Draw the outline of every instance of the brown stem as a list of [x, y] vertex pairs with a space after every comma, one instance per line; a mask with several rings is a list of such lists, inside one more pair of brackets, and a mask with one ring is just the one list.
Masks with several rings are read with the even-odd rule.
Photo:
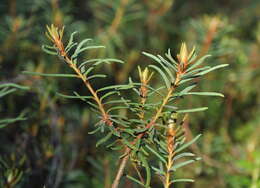
[[67, 56], [65, 56], [65, 59], [66, 61], [70, 66], [77, 74], [82, 81], [83, 81], [85, 85], [88, 89], [92, 95], [97, 104], [98, 104], [100, 112], [102, 113], [103, 120], [107, 125], [112, 126], [113, 122], [109, 119], [109, 115], [107, 114], [101, 101], [97, 94], [97, 92], [96, 92], [88, 81], [87, 79], [73, 63], [71, 59]]
[[120, 180], [122, 176], [128, 160], [129, 159], [129, 155], [131, 150], [128, 148], [127, 147], [125, 154], [125, 155], [121, 161], [120, 165], [117, 172], [116, 176], [114, 180], [111, 188], [118, 188]]
[[164, 188], [169, 188], [171, 184], [170, 179], [171, 181], [170, 177], [171, 175], [170, 170], [173, 164], [172, 157], [173, 157], [173, 153], [169, 153], [168, 160], [166, 167], [166, 172], [165, 179]]

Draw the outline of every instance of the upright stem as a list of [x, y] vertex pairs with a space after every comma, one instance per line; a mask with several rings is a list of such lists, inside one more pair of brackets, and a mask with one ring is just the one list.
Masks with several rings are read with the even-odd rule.
[[118, 188], [120, 181], [120, 180], [122, 176], [128, 160], [130, 151], [131, 151], [128, 147], [125, 152], [125, 155], [121, 161], [120, 165], [117, 172], [116, 176], [112, 185], [112, 188]]
[[168, 159], [168, 161], [166, 167], [166, 172], [165, 179], [164, 188], [170, 188], [171, 183], [170, 180], [171, 180], [170, 177], [171, 173], [170, 175], [170, 169], [172, 166], [173, 161], [172, 160], [173, 155], [171, 154], [169, 154]]
[[168, 155], [168, 160], [166, 166], [166, 173], [165, 177], [164, 188], [170, 188], [171, 182], [171, 168], [173, 165], [173, 158], [175, 154], [174, 149], [175, 130], [173, 129], [171, 130], [169, 130], [168, 133], [169, 134], [167, 139]]

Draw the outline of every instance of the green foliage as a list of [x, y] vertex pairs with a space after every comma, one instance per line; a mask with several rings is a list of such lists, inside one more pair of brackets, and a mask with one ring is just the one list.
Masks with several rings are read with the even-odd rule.
[[[94, 113], [98, 115], [100, 119], [96, 124], [97, 128], [89, 134], [95, 134], [99, 131], [106, 134], [101, 139], [97, 141], [96, 147], [102, 144], [108, 144], [107, 147], [113, 150], [120, 150], [125, 147], [126, 150], [121, 157], [123, 166], [119, 168], [117, 176], [119, 179], [115, 178], [112, 187], [118, 187], [119, 182], [127, 160], [130, 158], [132, 162], [145, 169], [146, 174], [145, 181], [139, 172], [139, 180], [129, 175], [127, 177], [137, 183], [145, 187], [151, 187], [151, 167], [159, 175], [165, 188], [176, 182], [193, 182], [192, 179], [172, 179], [173, 172], [182, 167], [191, 164], [201, 158], [196, 158], [175, 164], [175, 160], [187, 156], [196, 156], [192, 153], [179, 153], [196, 141], [201, 135], [197, 136], [189, 142], [185, 143], [185, 133], [182, 125], [176, 125], [177, 119], [171, 114], [169, 108], [176, 108], [176, 113], [183, 113], [203, 111], [207, 109], [207, 107], [180, 110], [175, 106], [175, 101], [188, 95], [218, 96], [223, 97], [222, 94], [214, 92], [190, 92], [197, 84], [187, 85], [187, 82], [190, 82], [214, 70], [228, 66], [225, 64], [214, 66], [198, 67], [207, 56], [201, 58], [197, 60], [196, 58], [195, 47], [189, 54], [185, 43], [181, 45], [180, 53], [177, 55], [178, 61], [175, 61], [171, 54], [170, 50], [165, 54], [168, 60], [159, 55], [157, 56], [144, 52], [143, 54], [155, 60], [159, 65], [149, 65], [149, 67], [157, 71], [164, 82], [164, 86], [159, 88], [166, 91], [159, 91], [166, 94], [156, 101], [150, 100], [158, 89], [149, 84], [153, 75], [146, 67], [143, 72], [139, 67], [139, 72], [140, 82], [135, 82], [129, 77], [129, 84], [108, 86], [94, 90], [91, 82], [92, 78], [103, 77], [107, 75], [99, 74], [89, 75], [97, 66], [103, 63], [111, 63], [106, 59], [94, 59], [82, 60], [83, 63], [78, 62], [79, 57], [79, 53], [92, 49], [100, 48], [103, 46], [84, 46], [91, 39], [85, 39], [78, 43], [74, 42], [73, 39], [75, 32], [71, 34], [68, 44], [65, 48], [62, 41], [64, 30], [51, 25], [51, 27], [46, 26], [48, 31], [45, 35], [53, 42], [53, 46], [44, 45], [42, 49], [47, 53], [51, 55], [56, 55], [76, 73], [74, 74], [55, 74], [35, 73], [25, 72], [25, 73], [39, 76], [72, 77], [76, 77], [82, 80], [92, 96], [81, 96], [76, 93], [77, 97], [90, 105]], [[160, 168], [152, 167], [149, 157], [150, 154], [155, 155], [160, 163], [164, 163], [165, 168]], [[135, 92], [139, 98], [137, 101], [124, 94], [127, 90], [128, 93]], [[160, 118], [163, 117], [169, 120], [160, 123]], [[123, 63], [122, 61], [114, 59], [108, 59], [114, 62]], [[117, 114], [121, 110], [125, 110], [125, 115]], [[73, 98], [75, 97], [57, 94], [66, 98]], [[100, 92], [109, 91], [101, 97]], [[176, 92], [179, 87], [183, 87], [181, 92]], [[71, 52], [67, 49], [75, 49]], [[116, 94], [116, 98], [110, 98]], [[112, 137], [114, 142], [109, 141]], [[161, 125], [157, 128], [158, 123]], [[152, 116], [146, 114], [153, 114]]]
[[[224, 3], [217, 1], [146, 0], [142, 1], [132, 0], [63, 1], [27, 0], [22, 1], [2, 0], [0, 7], [0, 85], [0, 136], [1, 140], [0, 153], [1, 161], [0, 165], [1, 183], [0, 187], [6, 186], [8, 177], [15, 177], [13, 187], [111, 187], [119, 164], [126, 155], [125, 148], [130, 148], [131, 154], [121, 181], [120, 187], [140, 187], [149, 183], [154, 187], [162, 187], [159, 174], [165, 170], [164, 160], [168, 161], [167, 152], [164, 148], [166, 132], [172, 112], [177, 112], [178, 118], [176, 126], [184, 128], [186, 140], [182, 146], [202, 134], [198, 140], [173, 157], [176, 161], [173, 166], [180, 163], [181, 167], [171, 173], [172, 183], [175, 188], [221, 187], [246, 187], [255, 188], [259, 187], [259, 113], [259, 48], [260, 35], [259, 10], [260, 4], [258, 0], [246, 1], [229, 0]], [[52, 44], [46, 42], [43, 28], [51, 23], [60, 28], [65, 25], [66, 32], [62, 35], [65, 42], [64, 49], [75, 66], [89, 82], [99, 98], [108, 117], [101, 113], [95, 99], [90, 91], [80, 80], [77, 73], [70, 69], [63, 56]], [[187, 72], [156, 120], [154, 129], [145, 127], [152, 119], [175, 80], [179, 59], [176, 55], [182, 41], [186, 41], [189, 47], [196, 45], [196, 53], [187, 68]], [[149, 83], [140, 90], [143, 85], [138, 75], [137, 66], [142, 73], [147, 69]], [[161, 145], [154, 144], [155, 135], [159, 135]], [[132, 140], [144, 133], [141, 140], [133, 144]], [[181, 122], [186, 113], [190, 113], [189, 118]], [[195, 163], [197, 156], [201, 157], [203, 161]], [[216, 91], [222, 91], [226, 98], [216, 98], [224, 96]], [[228, 64], [229, 68], [217, 69]], [[144, 94], [148, 96], [143, 104]]]
[[[14, 92], [18, 90], [16, 89], [27, 90], [29, 89], [29, 87], [23, 86], [16, 84], [10, 83], [6, 83], [4, 84], [0, 84], [0, 98], [3, 98], [4, 96]], [[21, 113], [18, 117], [12, 118], [10, 118], [0, 119], [0, 129], [3, 128], [9, 124], [13, 123], [17, 121], [25, 120], [26, 118], [24, 117], [24, 113]]]

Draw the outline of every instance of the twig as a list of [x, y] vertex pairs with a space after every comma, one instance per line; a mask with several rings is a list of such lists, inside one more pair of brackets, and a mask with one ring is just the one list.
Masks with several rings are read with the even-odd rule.
[[128, 160], [129, 159], [129, 155], [131, 150], [130, 148], [127, 148], [125, 154], [125, 155], [121, 161], [120, 165], [117, 172], [116, 176], [112, 185], [112, 188], [118, 188], [120, 180], [122, 176]]

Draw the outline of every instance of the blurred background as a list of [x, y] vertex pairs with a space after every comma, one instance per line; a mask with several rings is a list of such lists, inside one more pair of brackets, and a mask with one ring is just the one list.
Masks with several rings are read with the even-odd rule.
[[[102, 67], [98, 70], [109, 75], [109, 79], [94, 84], [96, 88], [107, 85], [125, 83], [129, 76], [137, 78], [136, 67], [148, 65], [151, 61], [140, 53], [144, 51], [156, 54], [164, 54], [169, 47], [173, 54], [177, 54], [181, 43], [185, 41], [191, 49], [194, 44], [199, 55], [211, 54], [213, 56], [205, 62], [209, 64], [229, 63], [229, 67], [207, 75], [199, 84], [199, 91], [221, 91], [226, 98], [198, 97], [187, 98], [183, 105], [187, 107], [208, 106], [209, 111], [191, 114], [189, 120], [185, 125], [189, 138], [199, 133], [204, 136], [190, 149], [204, 159], [179, 171], [175, 176], [194, 178], [196, 183], [177, 183], [174, 188], [260, 188], [260, 61], [260, 0], [198, 0], [194, 1], [176, 0], [59, 0], [1, 0], [0, 5], [0, 84], [10, 82], [30, 87], [29, 91], [19, 90], [0, 99], [0, 119], [19, 116], [23, 112], [27, 120], [18, 121], [0, 129], [0, 183], [1, 187], [40, 188], [109, 188], [115, 174], [115, 170], [118, 163], [118, 155], [104, 147], [95, 148], [96, 140], [104, 135], [88, 135], [97, 119], [84, 102], [74, 99], [64, 99], [57, 96], [56, 92], [70, 94], [74, 91], [86, 95], [87, 91], [79, 80], [30, 76], [22, 74], [24, 70], [48, 73], [70, 73], [71, 70], [56, 57], [45, 54], [41, 49], [42, 44], [48, 43], [44, 33], [47, 24], [65, 25], [65, 41], [73, 31], [78, 31], [77, 40], [85, 38], [94, 38], [94, 43], [105, 45], [107, 49], [95, 51], [95, 56], [117, 58], [125, 61], [126, 65], [113, 65]], [[128, 180], [122, 179], [124, 188], [137, 188], [138, 186]], [[154, 187], [161, 187], [157, 178], [153, 177]], [[4, 181], [13, 178], [12, 186], [6, 186]]]

